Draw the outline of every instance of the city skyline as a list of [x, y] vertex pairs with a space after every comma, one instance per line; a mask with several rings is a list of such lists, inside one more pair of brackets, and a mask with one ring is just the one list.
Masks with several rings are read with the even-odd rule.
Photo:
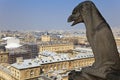
[[[68, 17], [71, 13], [75, 6], [76, 6], [81, 2], [85, 0], [66, 1], [64, 0], [57, 1], [55, 0], [50, 1], [48, 0], [19, 0], [21, 1], [13, 0], [0, 0], [0, 30], [59, 30], [78, 29], [82, 29], [84, 28], [84, 24], [79, 24], [74, 27], [70, 27], [71, 24], [66, 22]], [[119, 0], [115, 1], [103, 1], [99, 0], [99, 1], [92, 0], [96, 5], [99, 10], [102, 14], [103, 16], [111, 27], [120, 27], [120, 22], [119, 24], [120, 16], [120, 9], [119, 11], [120, 5], [119, 6], [120, 1]]]

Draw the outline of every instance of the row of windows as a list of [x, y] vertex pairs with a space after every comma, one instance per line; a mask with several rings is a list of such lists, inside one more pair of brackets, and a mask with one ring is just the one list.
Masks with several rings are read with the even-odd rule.
[[69, 64], [65, 63], [60, 63], [62, 64], [58, 64], [45, 66], [42, 68], [42, 71], [48, 71], [55, 70], [68, 69]]
[[66, 50], [73, 49], [73, 47], [71, 46], [68, 47], [64, 46], [59, 46], [55, 47], [44, 47], [40, 48], [40, 51], [44, 51], [47, 50], [50, 51], [48, 50], [53, 51], [57, 51]]
[[77, 68], [82, 67], [89, 66], [94, 63], [92, 62], [95, 60], [89, 60], [91, 61], [87, 60], [83, 60], [81, 61], [73, 61], [71, 65], [68, 63], [69, 64], [65, 63], [57, 64], [45, 66], [41, 69], [44, 71], [49, 71], [54, 70], [67, 69], [70, 67], [70, 68], [74, 68], [79, 67]]
[[37, 76], [40, 74], [36, 72], [39, 70], [37, 69], [33, 69], [29, 70], [26, 70], [25, 73], [25, 77], [27, 78]]
[[86, 59], [88, 60], [76, 61], [75, 61], [72, 63], [74, 67], [83, 66], [81, 67], [85, 66], [88, 66], [92, 64], [93, 64], [94, 60], [92, 59]]
[[44, 46], [39, 48], [62, 48], [60, 47], [65, 48], [70, 48], [74, 46], [61, 46], [57, 45], [59, 46]]

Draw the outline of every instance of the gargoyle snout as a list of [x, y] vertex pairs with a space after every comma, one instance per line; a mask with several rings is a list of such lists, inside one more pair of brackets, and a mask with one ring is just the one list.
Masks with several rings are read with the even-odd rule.
[[67, 22], [72, 22], [73, 20], [73, 18], [71, 14], [68, 18]]

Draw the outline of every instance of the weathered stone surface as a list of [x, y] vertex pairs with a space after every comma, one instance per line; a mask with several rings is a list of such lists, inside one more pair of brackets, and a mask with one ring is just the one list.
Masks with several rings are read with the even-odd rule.
[[83, 68], [81, 72], [77, 72], [73, 71], [69, 74], [69, 80], [120, 80], [119, 78], [120, 74], [118, 74], [120, 70], [120, 60], [119, 55], [115, 41], [113, 34], [109, 25], [105, 20], [92, 1], [84, 1], [74, 8], [74, 9], [71, 16], [68, 18], [68, 22], [73, 22], [72, 26], [73, 26], [79, 23], [84, 23], [86, 27], [86, 35], [89, 42], [91, 46], [93, 53], [95, 57], [95, 61], [93, 65], [90, 67]]

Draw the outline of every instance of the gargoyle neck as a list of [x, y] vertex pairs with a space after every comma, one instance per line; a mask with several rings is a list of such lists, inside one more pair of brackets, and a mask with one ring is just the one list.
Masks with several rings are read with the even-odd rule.
[[105, 22], [105, 20], [98, 10], [97, 10], [96, 6], [94, 9], [94, 7], [92, 8], [91, 9], [86, 11], [82, 13], [84, 15], [82, 15], [86, 28], [87, 32], [89, 30], [91, 32], [93, 32], [98, 26], [99, 25], [103, 22]]

